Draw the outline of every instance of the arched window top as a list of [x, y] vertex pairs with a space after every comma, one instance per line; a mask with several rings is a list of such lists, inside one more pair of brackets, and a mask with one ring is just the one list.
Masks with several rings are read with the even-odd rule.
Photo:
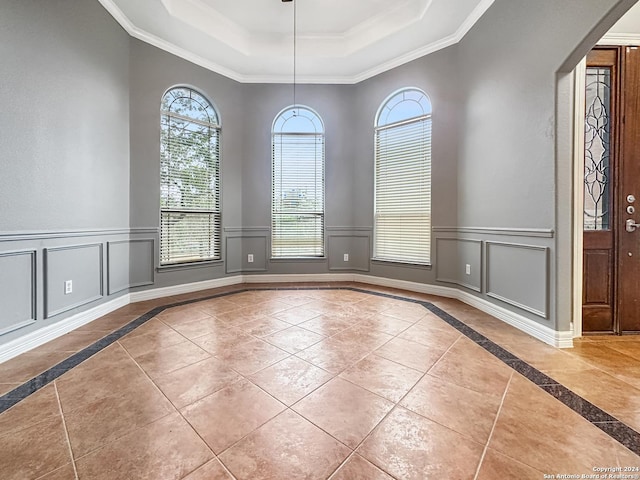
[[376, 119], [376, 126], [380, 127], [397, 123], [403, 121], [430, 115], [432, 111], [431, 103], [427, 95], [422, 91], [416, 88], [407, 88], [392, 94], [382, 105], [378, 112]]
[[167, 91], [162, 98], [161, 108], [163, 113], [178, 115], [216, 126], [219, 125], [219, 120], [218, 115], [211, 103], [202, 95], [193, 89], [185, 87], [176, 87]]
[[297, 133], [320, 134], [324, 133], [324, 128], [322, 120], [316, 112], [309, 108], [304, 106], [295, 105], [287, 108], [280, 112], [274, 121], [273, 126], [273, 133]]

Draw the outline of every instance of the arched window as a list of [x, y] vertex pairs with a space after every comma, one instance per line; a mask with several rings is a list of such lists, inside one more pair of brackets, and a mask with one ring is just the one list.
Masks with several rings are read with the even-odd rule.
[[176, 87], [166, 92], [162, 99], [161, 108], [160, 210], [161, 214], [160, 251], [160, 265], [166, 265], [221, 259], [220, 164], [220, 124], [217, 112], [203, 95], [187, 87]]
[[272, 136], [272, 195], [271, 214], [272, 220], [271, 245], [272, 257], [324, 257], [324, 129], [322, 121], [316, 112], [307, 107], [295, 105], [287, 108], [278, 114], [273, 123]]
[[407, 88], [394, 93], [384, 101], [378, 112], [375, 123], [375, 190], [374, 233], [374, 259], [415, 264], [430, 264], [431, 230], [431, 104], [426, 94], [417, 88]]

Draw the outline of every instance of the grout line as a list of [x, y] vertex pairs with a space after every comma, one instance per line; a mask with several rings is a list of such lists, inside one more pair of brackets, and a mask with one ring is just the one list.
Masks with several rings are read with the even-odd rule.
[[57, 381], [53, 380], [53, 384], [60, 413], [67, 442], [68, 446], [75, 477], [75, 480], [78, 480], [78, 475], [75, 458], [73, 452], [68, 431], [64, 414], [61, 403], [57, 386]]
[[[190, 305], [205, 301], [253, 291], [274, 291], [278, 292], [291, 291], [303, 292], [308, 291], [351, 291], [404, 302], [419, 304], [465, 336], [470, 335], [463, 332], [452, 323], [458, 324], [479, 335], [491, 346], [499, 348], [513, 357], [508, 359], [502, 358], [474, 339], [470, 339], [496, 357], [516, 372], [516, 369], [507, 361], [518, 361], [533, 370], [532, 374], [543, 373], [527, 362], [523, 361], [496, 342], [487, 337], [471, 325], [461, 321], [438, 306], [434, 301], [432, 296], [417, 295], [413, 296], [401, 296], [407, 293], [399, 289], [378, 288], [370, 285], [350, 282], [341, 286], [330, 283], [298, 286], [253, 286], [249, 283], [230, 288], [215, 289], [218, 293], [211, 293], [214, 289], [210, 289], [201, 297], [194, 297], [180, 300], [178, 296], [171, 296], [163, 299], [176, 302], [171, 304], [151, 306], [151, 310], [142, 314], [97, 342], [62, 361], [8, 393], [0, 397], [0, 412], [6, 410], [53, 381], [63, 373], [71, 369], [118, 340], [126, 334], [123, 330], [128, 328], [132, 331], [131, 325], [136, 322], [142, 325], [164, 311], [171, 308]], [[618, 422], [626, 428], [628, 434], [638, 436], [637, 432], [623, 422]], [[107, 345], [99, 345], [105, 338], [114, 336]], [[577, 414], [590, 421], [585, 415], [574, 409]], [[625, 445], [613, 435], [606, 432], [612, 438]], [[84, 356], [88, 354], [87, 358], [73, 358], [79, 355]], [[576, 394], [577, 398], [587, 401]], [[536, 382], [526, 376], [529, 381]], [[91, 352], [86, 350], [96, 350]]]
[[512, 381], [513, 377], [516, 372], [512, 371], [502, 396], [500, 404], [496, 414], [490, 433], [488, 437], [487, 442], [484, 448], [475, 473], [474, 480], [477, 480], [480, 470], [493, 435], [496, 426], [508, 391]]

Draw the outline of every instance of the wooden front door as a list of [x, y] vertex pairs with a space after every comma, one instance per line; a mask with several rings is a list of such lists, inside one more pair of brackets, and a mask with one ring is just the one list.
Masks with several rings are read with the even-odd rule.
[[594, 49], [587, 57], [585, 135], [583, 290], [583, 333], [640, 333], [640, 224], [640, 195], [640, 50], [635, 47], [604, 47]]

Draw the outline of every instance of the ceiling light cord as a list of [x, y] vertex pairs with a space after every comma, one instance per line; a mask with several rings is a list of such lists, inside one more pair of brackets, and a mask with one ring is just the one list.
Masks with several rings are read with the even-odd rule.
[[[293, 0], [293, 103], [294, 107], [297, 105], [296, 100], [296, 73], [297, 41], [297, 1]], [[294, 115], [297, 113], [294, 109]]]

